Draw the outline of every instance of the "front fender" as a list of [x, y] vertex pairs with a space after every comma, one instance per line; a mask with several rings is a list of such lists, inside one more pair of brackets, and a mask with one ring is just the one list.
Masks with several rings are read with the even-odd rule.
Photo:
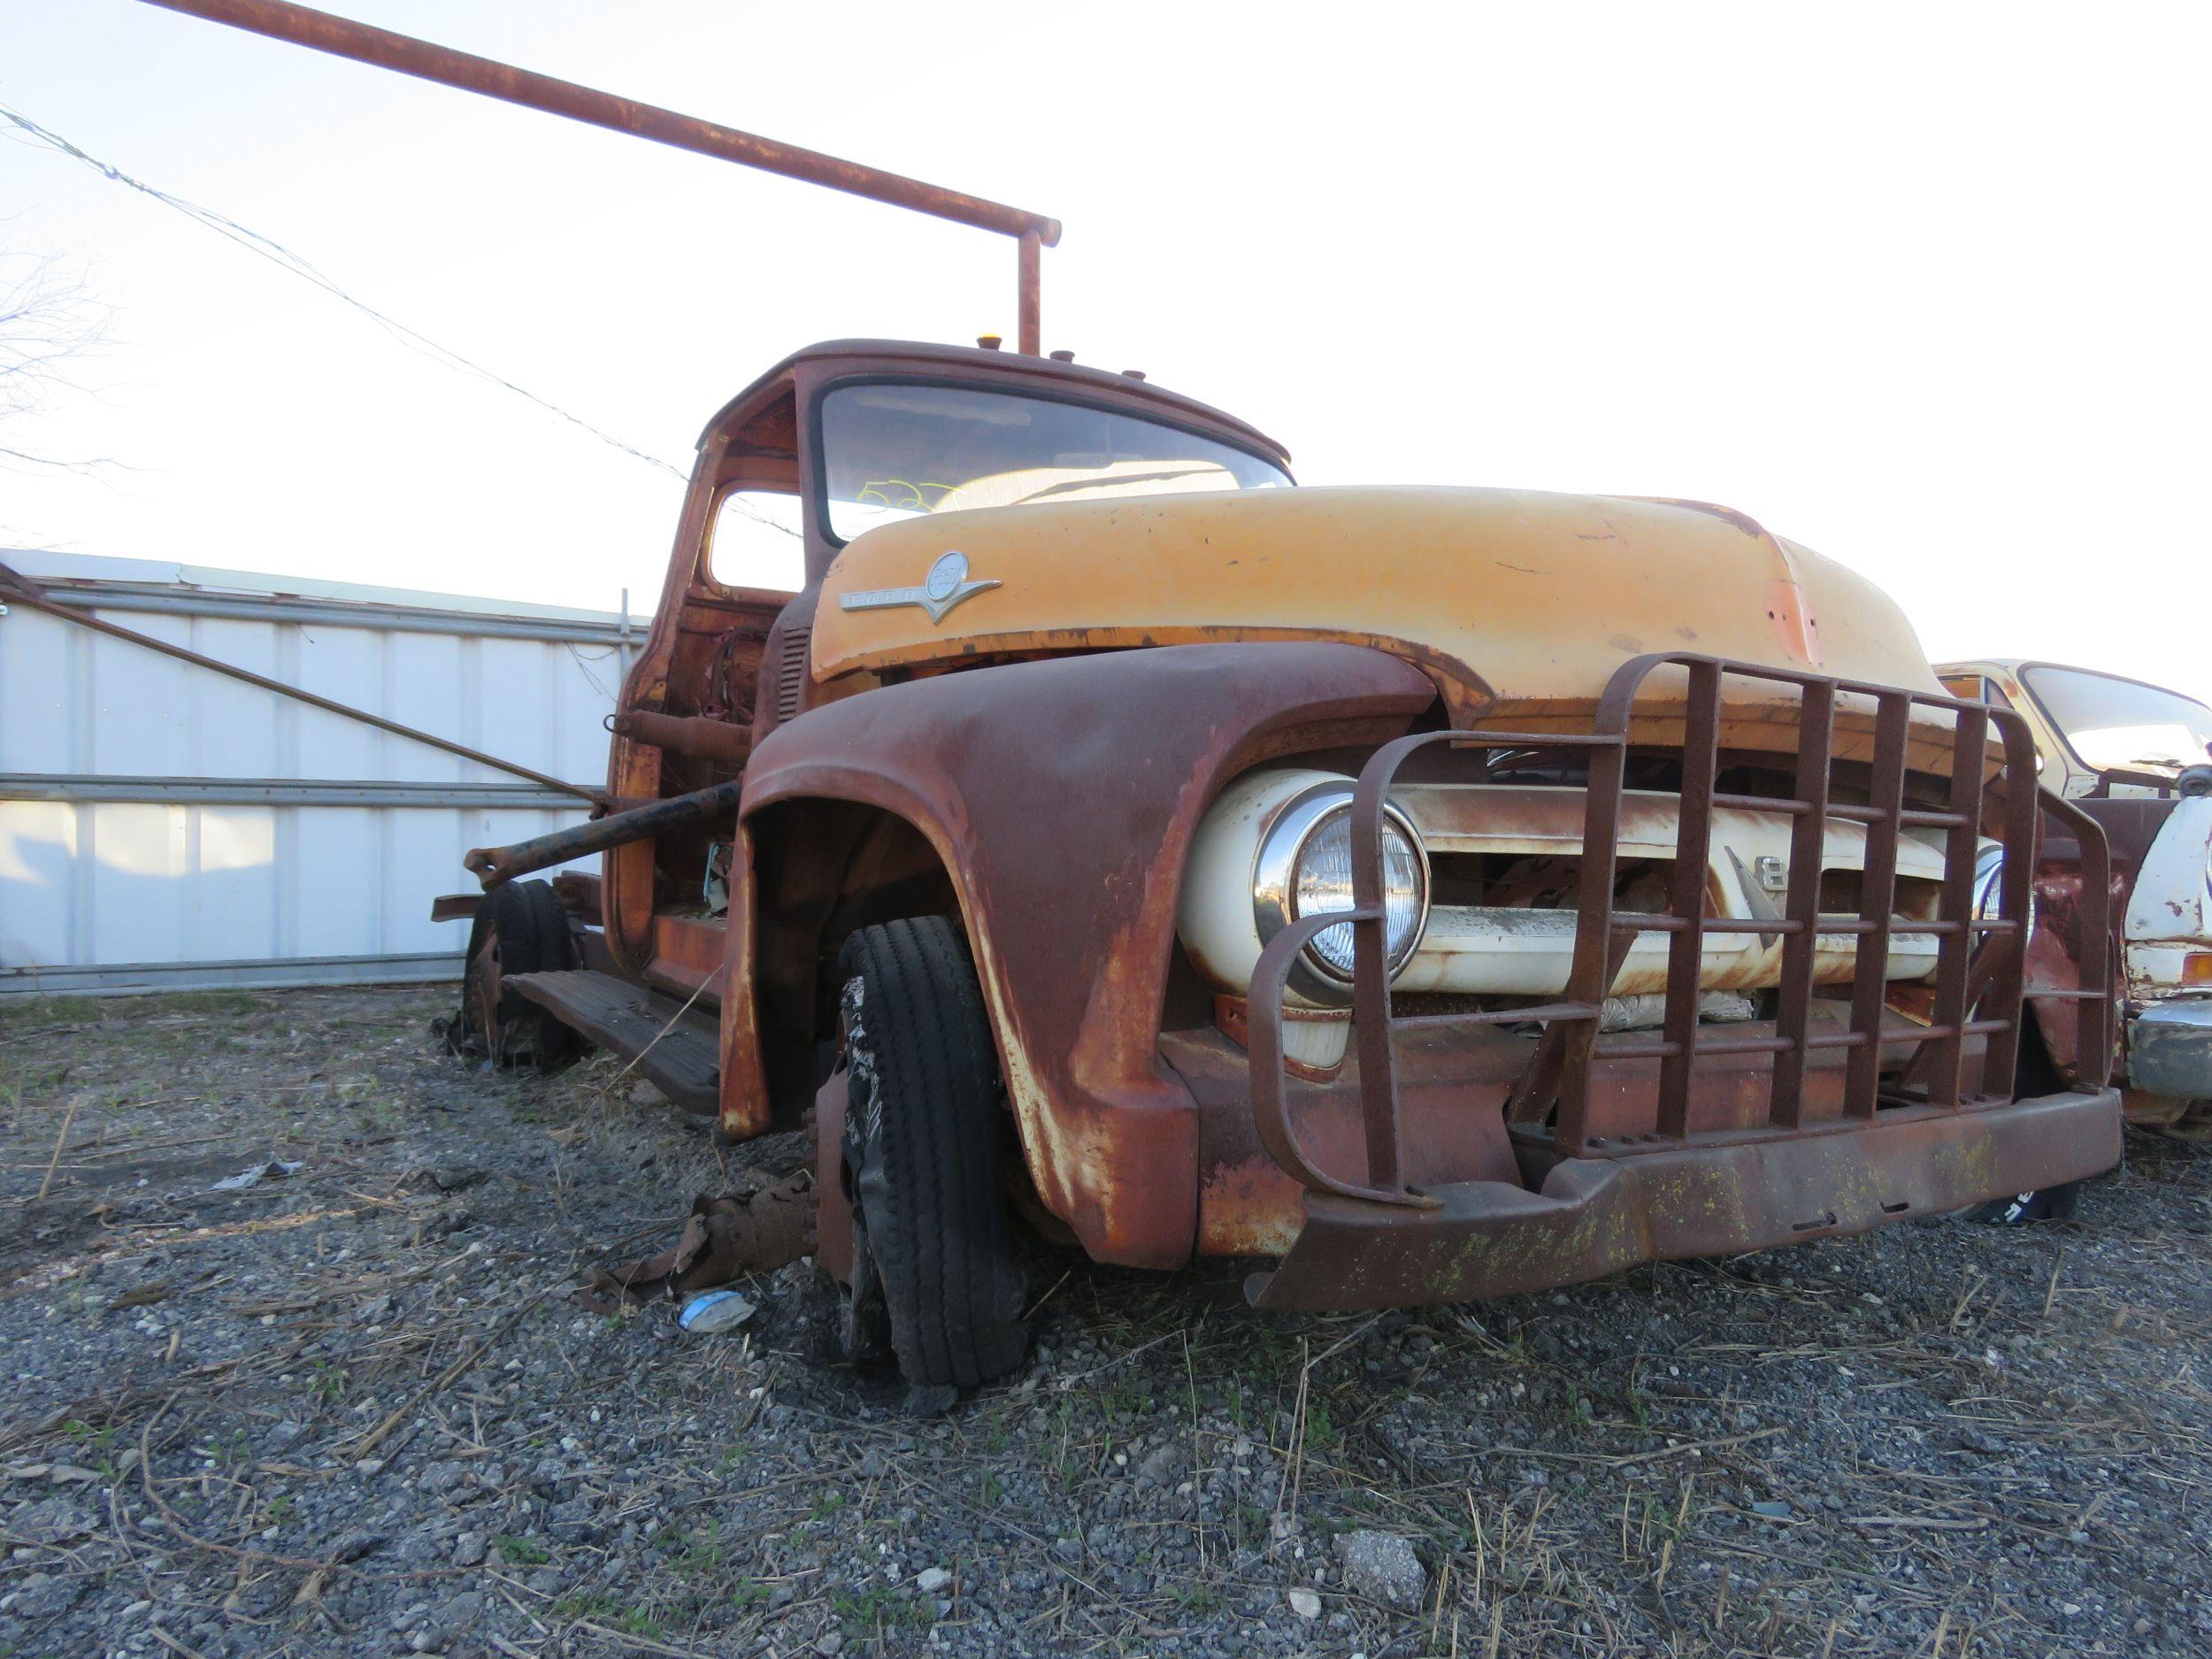
[[[1397, 736], [1437, 698], [1422, 672], [1379, 650], [1334, 642], [1190, 644], [981, 667], [887, 687], [818, 707], [770, 734], [749, 759], [741, 820], [785, 801], [832, 800], [868, 804], [906, 818], [928, 839], [950, 877], [975, 955], [1030, 1172], [1040, 1197], [1101, 1261], [1164, 1268], [1187, 1261], [1194, 1240], [1199, 1173], [1195, 1104], [1157, 1051], [1183, 868], [1198, 816], [1230, 775], [1271, 756]], [[748, 981], [733, 975], [724, 1016], [740, 1050], [754, 1021]], [[729, 1054], [741, 1077], [750, 1056]]]

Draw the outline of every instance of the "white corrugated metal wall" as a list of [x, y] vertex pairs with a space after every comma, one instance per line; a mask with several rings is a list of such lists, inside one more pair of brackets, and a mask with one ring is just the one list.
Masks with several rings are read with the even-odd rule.
[[[429, 921], [433, 897], [475, 887], [458, 862], [469, 847], [508, 842], [581, 820], [584, 803], [495, 770], [19, 605], [0, 620], [0, 994], [457, 977], [466, 925]], [[595, 785], [604, 780], [605, 730], [634, 633], [625, 617], [130, 561], [10, 551], [0, 558], [58, 600], [127, 627], [558, 778]]]

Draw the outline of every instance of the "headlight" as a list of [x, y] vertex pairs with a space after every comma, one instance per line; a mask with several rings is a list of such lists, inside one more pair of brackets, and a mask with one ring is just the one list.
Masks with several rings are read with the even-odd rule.
[[[1974, 916], [1978, 919], [1994, 919], [2000, 916], [2005, 858], [2003, 843], [1992, 840], [1984, 840], [1978, 849], [1974, 891]], [[2034, 890], [2031, 883], [2025, 916], [2022, 919], [2024, 933], [2032, 934], [2036, 923], [2036, 902]]]
[[[1332, 781], [1305, 791], [1279, 810], [1261, 840], [1254, 867], [1255, 921], [1263, 945], [1294, 920], [1355, 908], [1351, 825], [1352, 790]], [[1385, 805], [1382, 837], [1387, 971], [1394, 977], [1405, 964], [1420, 941], [1427, 910], [1427, 860], [1415, 830], [1396, 809]], [[1345, 985], [1353, 978], [1355, 928], [1348, 923], [1320, 931], [1302, 954], [1302, 959], [1329, 979]]]

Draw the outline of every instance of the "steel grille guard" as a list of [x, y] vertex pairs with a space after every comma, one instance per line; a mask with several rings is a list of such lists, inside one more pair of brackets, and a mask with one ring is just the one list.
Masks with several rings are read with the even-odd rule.
[[[1785, 1133], [1800, 1127], [1807, 1054], [1825, 1047], [1847, 1049], [1844, 1119], [1869, 1122], [1878, 1110], [1882, 1047], [1910, 1043], [1917, 1049], [1893, 1092], [1914, 1103], [1957, 1110], [2012, 1100], [2018, 1042], [1990, 1044], [1976, 1095], [1962, 1092], [1966, 1038], [2016, 1033], [2025, 997], [2078, 1001], [2083, 1089], [2102, 1088], [2110, 1066], [2109, 858], [2101, 833], [2069, 802], [2017, 780], [2035, 778], [2034, 741], [2022, 715], [1979, 703], [1692, 654], [1653, 653], [1627, 661], [1611, 676], [1586, 736], [1460, 730], [1409, 735], [1379, 749], [1360, 772], [1352, 809], [1354, 908], [1303, 918], [1281, 930], [1261, 952], [1249, 989], [1248, 1043], [1253, 1109], [1260, 1140], [1280, 1167], [1311, 1192], [1424, 1210], [1439, 1200], [1403, 1182], [1394, 1033], [1420, 1025], [1544, 1023], [1539, 1046], [1507, 1102], [1509, 1122], [1530, 1127], [1551, 1118], [1554, 1149], [1573, 1158], [1603, 1148], [1586, 1133], [1594, 1063], [1602, 1059], [1656, 1058], [1661, 1065], [1655, 1119], [1640, 1150], [1686, 1145], [1692, 1083], [1700, 1056], [1757, 1052], [1774, 1055], [1767, 1127]], [[1489, 1012], [1395, 1016], [1386, 976], [1380, 814], [1399, 769], [1416, 750], [1439, 742], [1470, 748], [1578, 748], [1590, 755], [1574, 961], [1564, 1001]], [[1355, 933], [1354, 1015], [1369, 1182], [1346, 1182], [1317, 1168], [1300, 1145], [1290, 1118], [1281, 1045], [1282, 995], [1294, 957], [1325, 927], [1349, 921]], [[1665, 666], [1687, 671], [1679, 830], [1666, 911], [1624, 912], [1613, 905], [1631, 706], [1649, 675]], [[1911, 826], [1945, 832], [1945, 870], [1937, 918], [1896, 927], [1939, 941], [1932, 1023], [1906, 1033], [1882, 1029], [1899, 838]], [[1798, 687], [1801, 738], [1793, 797], [1777, 800], [1717, 792], [1723, 686], [1731, 678]], [[1717, 807], [1786, 814], [1793, 818], [1789, 887], [1779, 920], [1707, 918], [1702, 888]], [[2025, 986], [2026, 927], [2039, 822], [2047, 815], [2078, 836], [2083, 854], [2078, 988]], [[1706, 932], [1780, 935], [1784, 949], [1775, 1034], [1699, 1036], [1697, 1001], [1701, 941]], [[1629, 941], [1645, 931], [1671, 936], [1665, 1013], [1658, 1034], [1599, 1035], [1601, 1008]], [[1950, 712], [1955, 721], [1949, 802], [1941, 811], [1903, 805], [1908, 741], [1915, 707]], [[1839, 695], [1871, 700], [1876, 714], [1869, 805], [1830, 802], [1834, 714]], [[1831, 817], [1865, 824], [1868, 840], [1858, 917], [1822, 918], [1818, 907], [1824, 824]], [[1809, 1035], [1817, 935], [1856, 936], [1849, 1030]], [[1975, 866], [1985, 793], [1998, 808], [2006, 856], [1996, 917], [1974, 916]], [[1984, 787], [1985, 757], [1993, 721], [2006, 757], [1998, 780]]]

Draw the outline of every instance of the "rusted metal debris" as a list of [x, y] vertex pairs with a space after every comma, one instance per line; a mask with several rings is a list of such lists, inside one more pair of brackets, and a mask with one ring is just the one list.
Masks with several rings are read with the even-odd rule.
[[595, 1268], [572, 1297], [578, 1306], [596, 1313], [611, 1313], [623, 1305], [638, 1305], [727, 1283], [744, 1275], [771, 1271], [812, 1253], [815, 1248], [815, 1197], [812, 1176], [803, 1169], [772, 1186], [748, 1194], [699, 1195], [677, 1245], [620, 1269]]

